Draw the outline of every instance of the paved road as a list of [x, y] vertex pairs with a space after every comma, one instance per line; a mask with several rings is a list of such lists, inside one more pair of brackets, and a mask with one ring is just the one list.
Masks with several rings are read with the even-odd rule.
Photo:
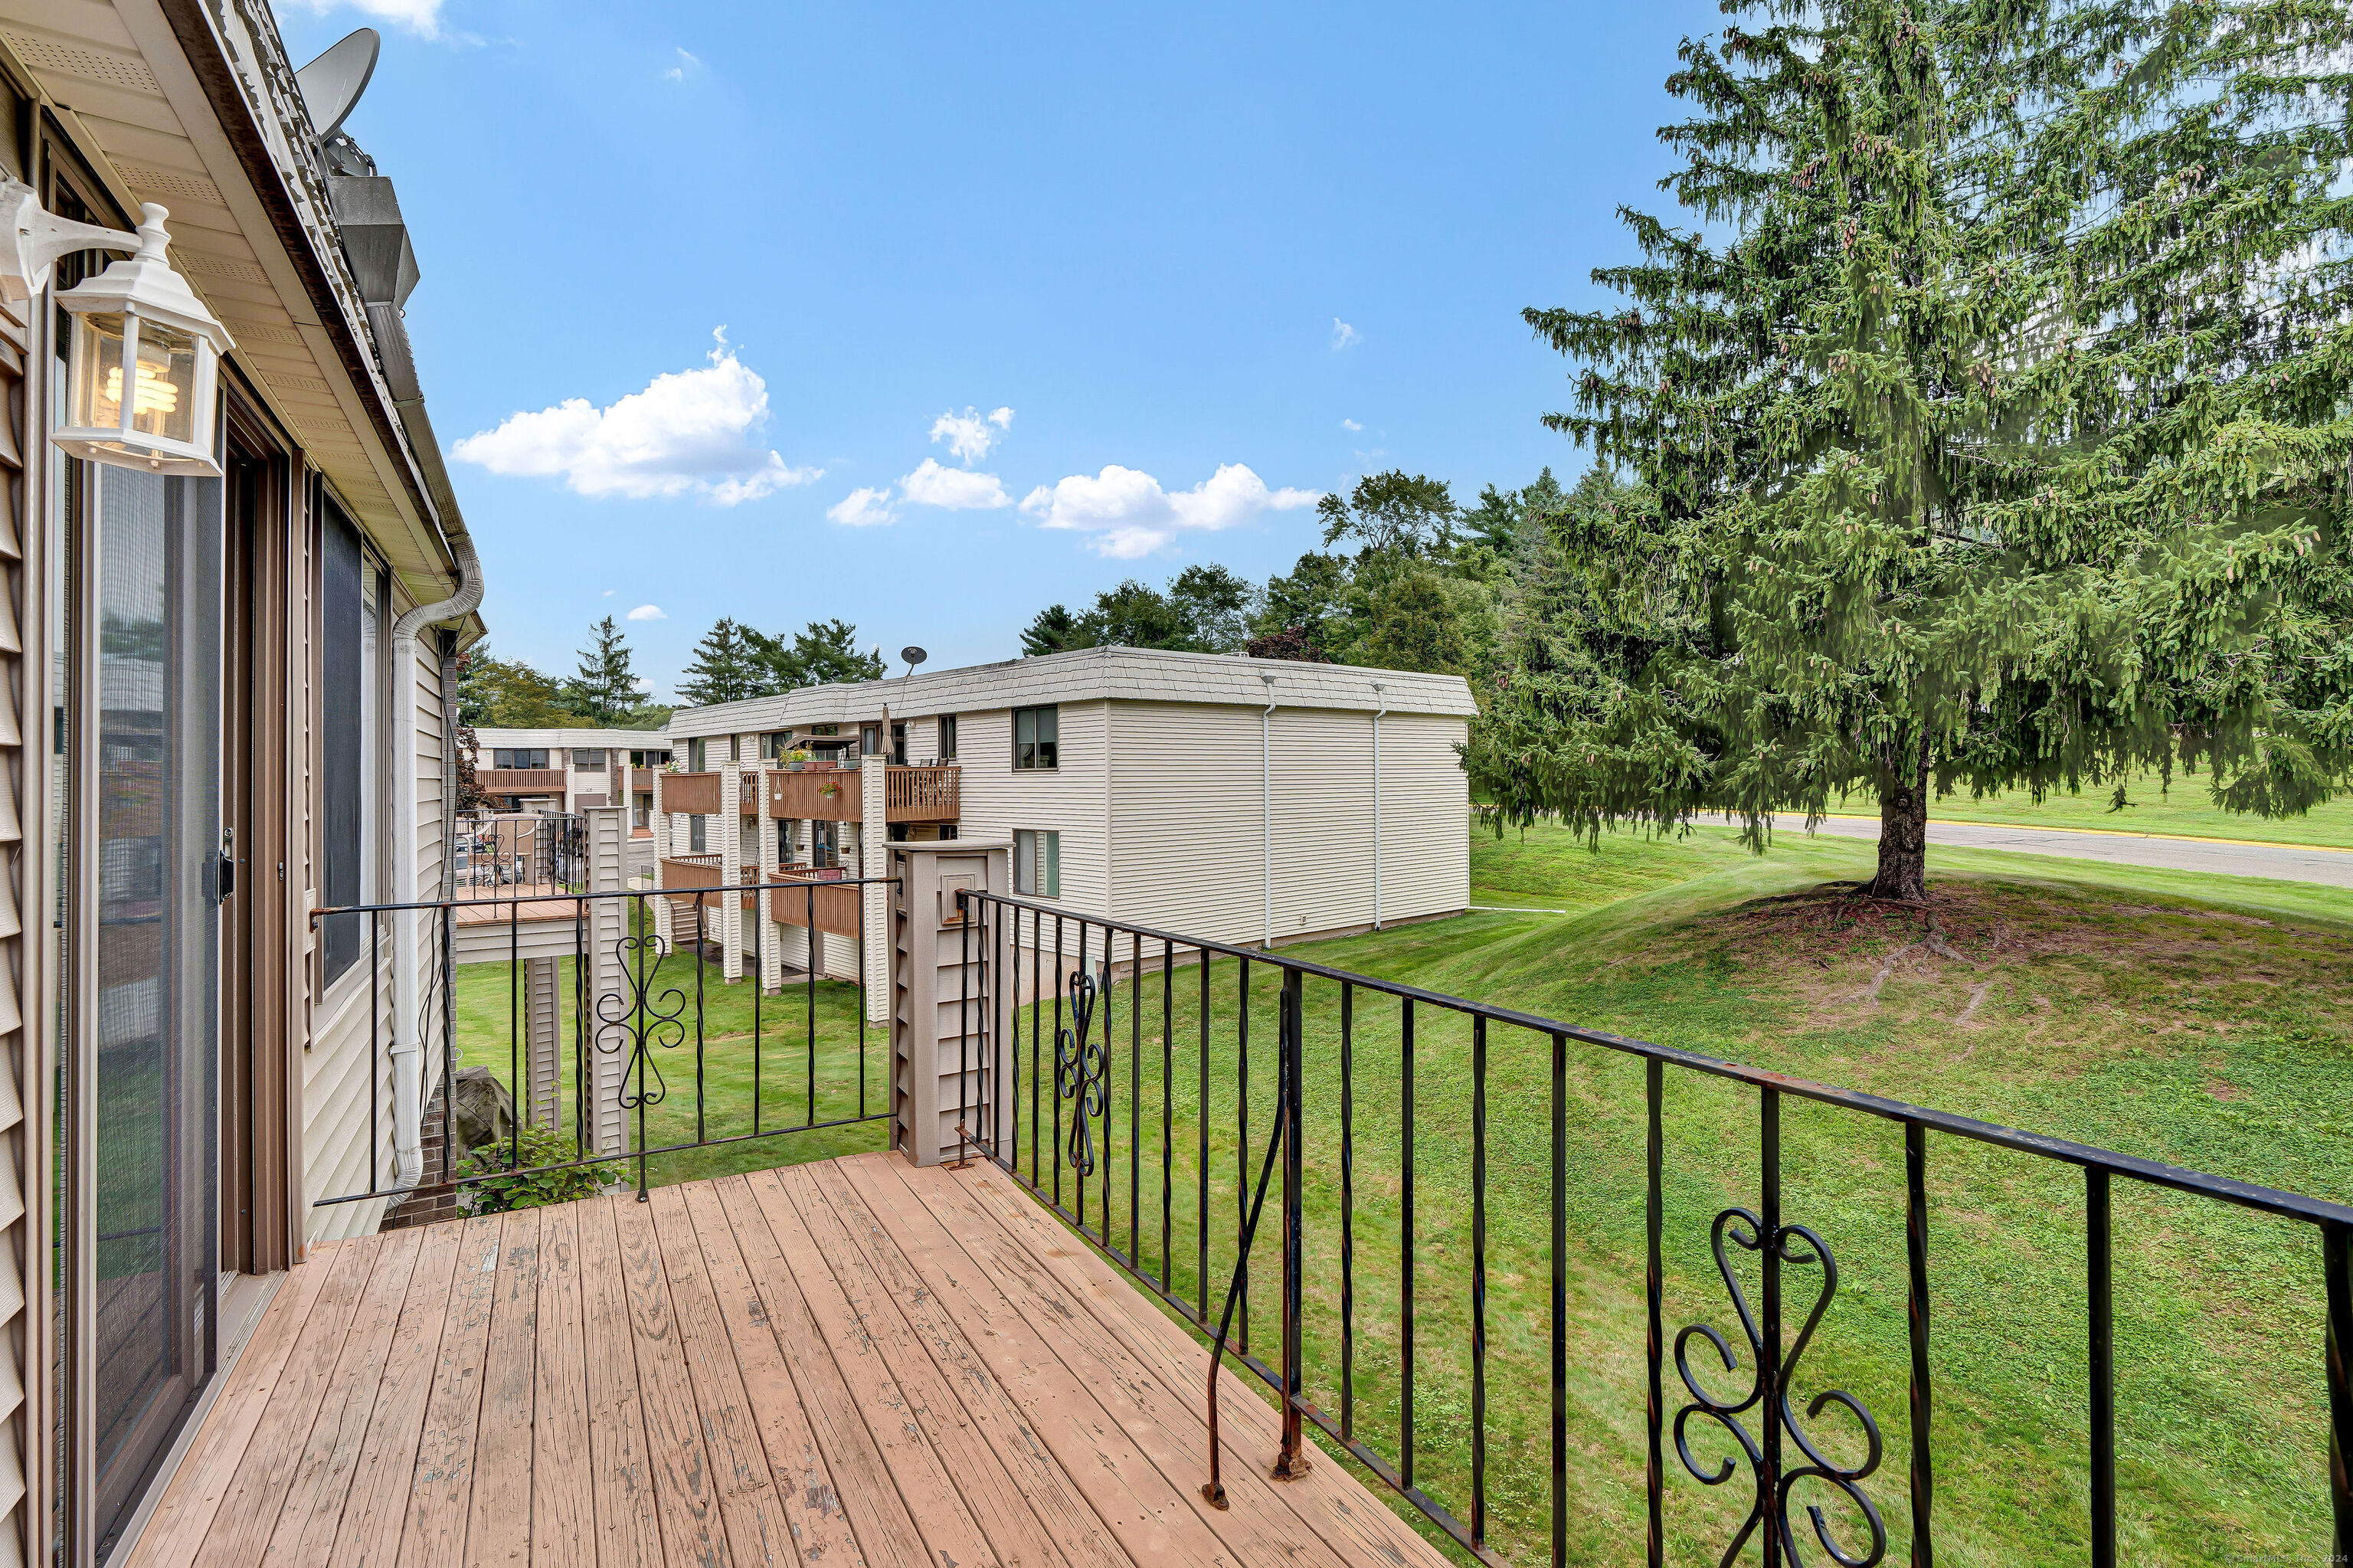
[[[2042, 829], [1931, 821], [1927, 832], [1931, 843], [2085, 859], [2154, 867], [2353, 887], [2353, 851], [2190, 838]], [[1816, 829], [1820, 834], [1876, 841], [1880, 831], [1877, 819], [1830, 818]]]

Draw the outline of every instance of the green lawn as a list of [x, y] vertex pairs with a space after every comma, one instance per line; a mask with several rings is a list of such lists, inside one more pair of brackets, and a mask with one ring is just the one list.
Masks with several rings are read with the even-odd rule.
[[[2154, 773], [2136, 776], [2126, 781], [2126, 807], [2112, 810], [2114, 787], [2088, 787], [2080, 794], [2052, 793], [2038, 803], [2019, 790], [1977, 800], [1960, 792], [1932, 802], [1932, 819], [2187, 836], [2230, 838], [2305, 845], [2353, 848], [2353, 798], [2339, 798], [2300, 816], [2269, 819], [2232, 812], [2212, 804], [2207, 775], [2173, 778], [2169, 790]], [[1839, 809], [1844, 813], [1876, 816], [1876, 802], [1858, 796]]]
[[[1917, 916], [1842, 897], [1835, 885], [1868, 874], [1872, 846], [1785, 832], [1761, 859], [1716, 828], [1663, 840], [1606, 838], [1597, 853], [1556, 829], [1472, 838], [1473, 901], [1572, 913], [1487, 913], [1284, 953], [2272, 1185], [2353, 1200], [2353, 895], [2326, 888], [1932, 848], [1938, 928], [1959, 960], [1920, 948]], [[2317, 1240], [2301, 1228], [2119, 1183], [2115, 1207], [2123, 1558], [2167, 1563], [2325, 1551], [2328, 1517]], [[1946, 1564], [2079, 1563], [2088, 1556], [2082, 1178], [2070, 1169], [1936, 1138], [1929, 1146], [1938, 1553]], [[1274, 966], [1252, 963], [1248, 1010], [1231, 961], [1212, 966], [1204, 1102], [1200, 971], [1181, 968], [1167, 980], [1150, 975], [1113, 989], [1111, 1108], [1084, 1213], [1159, 1272], [1164, 1104], [1171, 1286], [1187, 1299], [1222, 1300], [1246, 1162], [1254, 1177], [1272, 1109]], [[1570, 1557], [1584, 1562], [1639, 1561], [1643, 1517], [1642, 1072], [1630, 1058], [1572, 1045], [1567, 1086]], [[1488, 1040], [1487, 1332], [1490, 1534], [1515, 1561], [1539, 1561], [1546, 1541], [1550, 1122], [1549, 1041], [1498, 1028]], [[1908, 1554], [1903, 1153], [1899, 1128], [1800, 1103], [1784, 1102], [1784, 1213], [1819, 1231], [1839, 1258], [1841, 1284], [1805, 1361], [1802, 1393], [1843, 1386], [1875, 1414], [1887, 1446], [1866, 1489], [1886, 1519], [1892, 1562]], [[1415, 1044], [1415, 1480], [1461, 1515], [1470, 1511], [1471, 1032], [1461, 1021], [1419, 1011]], [[1394, 1462], [1401, 1451], [1401, 1037], [1396, 1004], [1358, 994], [1354, 1004], [1356, 1430]], [[1757, 1202], [1757, 1096], [1721, 1081], [1671, 1071], [1665, 1090], [1666, 1330], [1703, 1321], [1740, 1338], [1705, 1247], [1715, 1212]], [[1340, 997], [1319, 981], [1306, 992], [1308, 1393], [1340, 1409]], [[706, 993], [705, 1107], [748, 1124], [750, 988], [716, 985]], [[1746, 1475], [1712, 1492], [1685, 1475], [1668, 1447], [1670, 1562], [1715, 1563], [1747, 1503]], [[670, 1157], [669, 1179], [881, 1146], [879, 1125]], [[819, 987], [818, 1119], [855, 1108], [855, 990]], [[501, 967], [461, 972], [461, 1027], [504, 1054], [507, 982]], [[1021, 1166], [1068, 1130], [1042, 1064], [1049, 1122], [1035, 1125], [1027, 1009], [1018, 1055]], [[666, 1054], [657, 1139], [691, 1129], [692, 1041]], [[763, 1057], [764, 1115], [805, 1115], [807, 1056]], [[1253, 1351], [1271, 1357], [1272, 1237], [1261, 1243]], [[1861, 1442], [1833, 1409], [1814, 1425], [1835, 1455], [1859, 1457]], [[1842, 1546], [1861, 1551], [1859, 1520], [1815, 1489]], [[889, 1054], [878, 1030], [869, 1037], [869, 1091], [880, 1107]], [[806, 999], [762, 1001], [763, 1032], [779, 1010], [797, 1044]], [[1709, 1466], [1732, 1448], [1695, 1423], [1694, 1455]], [[1250, 1086], [1238, 1089], [1241, 1018], [1249, 1019]], [[1198, 1264], [1207, 1174], [1208, 1287]], [[1684, 1403], [1670, 1361], [1668, 1414]]]

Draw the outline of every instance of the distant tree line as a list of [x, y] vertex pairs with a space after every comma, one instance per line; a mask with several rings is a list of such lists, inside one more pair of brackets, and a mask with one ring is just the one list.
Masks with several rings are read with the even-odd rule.
[[1019, 638], [1025, 656], [1107, 645], [1214, 652], [1482, 676], [1490, 673], [1513, 599], [1530, 513], [1557, 501], [1561, 492], [1548, 471], [1525, 493], [1500, 493], [1490, 485], [1472, 510], [1459, 507], [1444, 482], [1393, 471], [1363, 478], [1347, 496], [1327, 495], [1320, 504], [1323, 549], [1302, 555], [1290, 571], [1254, 586], [1219, 564], [1187, 567], [1159, 589], [1133, 577], [1097, 594], [1092, 605], [1078, 610], [1059, 603], [1039, 612]]
[[885, 668], [880, 649], [859, 652], [856, 626], [839, 620], [811, 620], [801, 632], [770, 634], [723, 616], [699, 643], [676, 688], [683, 703], [702, 706], [778, 694], [801, 687], [880, 679]]
[[631, 652], [615, 619], [608, 615], [591, 626], [588, 643], [579, 651], [577, 669], [571, 677], [550, 677], [522, 660], [502, 660], [491, 654], [487, 641], [477, 644], [459, 660], [459, 724], [465, 727], [533, 728], [596, 727], [656, 730], [666, 723], [671, 708], [648, 702], [633, 670]]

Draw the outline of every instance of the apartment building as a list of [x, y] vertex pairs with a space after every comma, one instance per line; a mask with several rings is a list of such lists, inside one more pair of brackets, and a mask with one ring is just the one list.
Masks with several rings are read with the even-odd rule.
[[[868, 683], [828, 685], [673, 714], [668, 732], [680, 768], [655, 775], [653, 832], [663, 886], [735, 885], [772, 873], [789, 878], [882, 872], [884, 842], [963, 836], [1011, 843], [1015, 891], [1071, 911], [1229, 941], [1271, 945], [1461, 912], [1468, 903], [1467, 782], [1458, 758], [1475, 705], [1466, 683], [1455, 676], [1111, 647]], [[718, 911], [712, 920], [730, 979], [757, 952], [793, 967], [811, 961], [808, 896], [771, 898], [769, 931], [751, 930], [761, 912]], [[878, 980], [881, 954], [856, 951], [843, 927], [818, 916], [815, 959], [821, 973]], [[867, 931], [881, 931], [880, 888], [868, 890]]]
[[375, 1229], [384, 1201], [320, 1206], [318, 1198], [415, 1178], [415, 1107], [432, 1074], [414, 1048], [426, 995], [414, 924], [312, 911], [434, 896], [442, 873], [456, 654], [479, 635], [480, 574], [416, 380], [402, 309], [419, 275], [391, 184], [339, 124], [375, 63], [370, 33], [297, 74], [263, 0], [0, 0], [0, 1562], [92, 1565], [124, 1556], [172, 1472], [176, 1442], [219, 1390], [223, 1368], [287, 1268], [317, 1239]]
[[632, 828], [650, 832], [651, 772], [671, 760], [668, 736], [655, 731], [581, 728], [537, 729], [476, 727], [470, 758], [478, 786], [504, 811], [571, 813], [593, 806], [632, 804]]

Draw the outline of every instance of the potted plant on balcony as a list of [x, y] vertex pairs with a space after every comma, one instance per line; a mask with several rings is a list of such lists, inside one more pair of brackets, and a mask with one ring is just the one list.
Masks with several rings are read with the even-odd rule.
[[810, 760], [810, 753], [805, 748], [797, 747], [785, 755], [788, 769], [797, 771], [806, 769]]

